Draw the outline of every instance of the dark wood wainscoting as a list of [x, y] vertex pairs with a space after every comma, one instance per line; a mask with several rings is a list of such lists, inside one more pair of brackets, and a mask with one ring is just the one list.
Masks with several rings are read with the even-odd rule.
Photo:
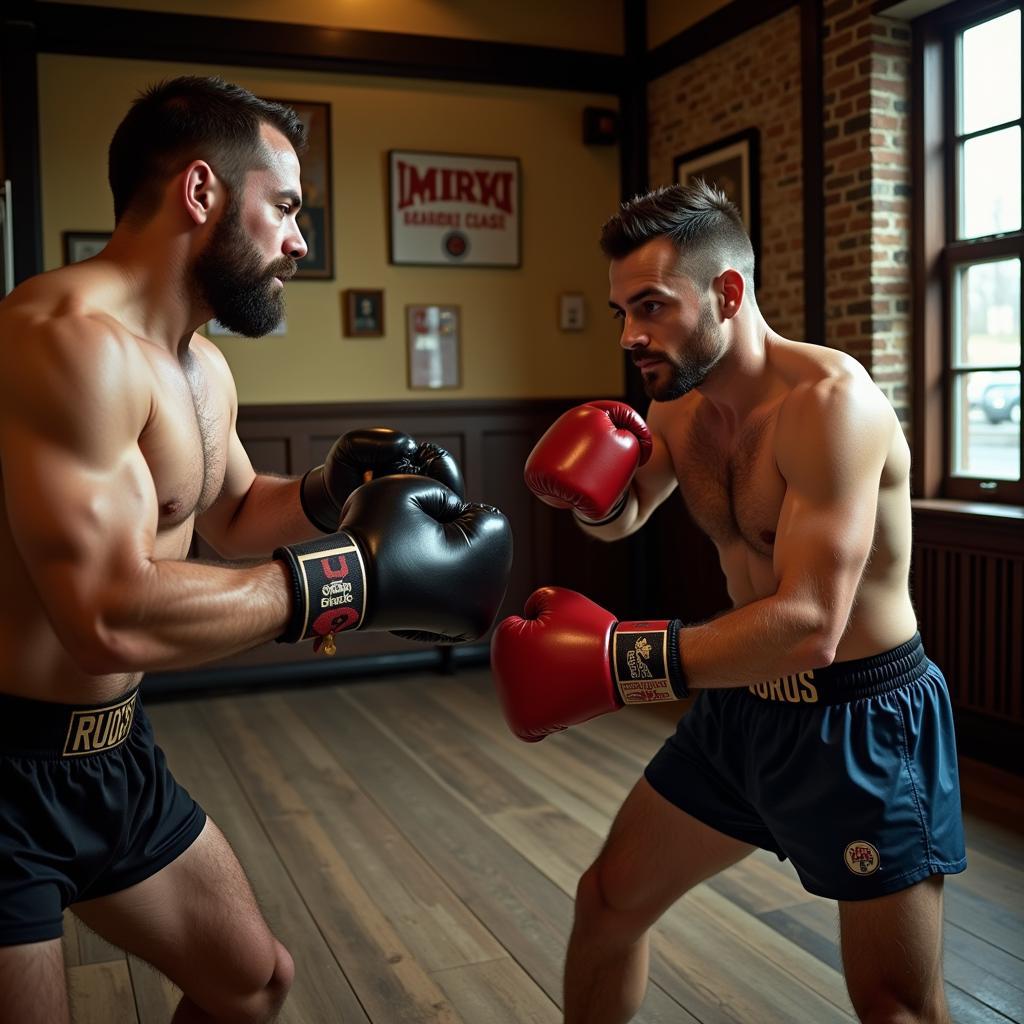
[[1021, 748], [1024, 738], [1024, 517], [1010, 513], [1000, 518], [980, 507], [954, 509], [940, 502], [917, 502], [914, 511], [913, 595], [927, 652], [945, 673], [955, 709], [961, 752], [1018, 772], [1024, 772]]
[[[581, 399], [477, 402], [361, 403], [338, 405], [247, 406], [239, 411], [238, 433], [257, 471], [296, 476], [322, 461], [335, 438], [351, 428], [386, 425], [447, 448], [461, 463], [467, 487], [467, 499], [495, 505], [509, 517], [514, 533], [515, 556], [509, 588], [500, 615], [519, 614], [528, 595], [539, 586], [551, 584], [577, 589], [622, 617], [643, 614], [633, 605], [630, 566], [638, 557], [639, 543], [606, 545], [581, 534], [567, 513], [553, 510], [533, 497], [523, 483], [522, 469], [531, 448], [555, 418]], [[266, 645], [190, 672], [162, 673], [147, 677], [146, 689], [153, 694], [315, 677], [340, 678], [356, 668], [361, 675], [376, 669], [422, 668], [425, 653], [445, 664], [451, 656], [381, 633], [357, 633], [345, 637], [337, 658], [327, 659], [313, 653], [310, 645]], [[455, 653], [454, 661], [486, 660], [487, 645], [485, 641]], [[198, 558], [216, 556], [198, 539], [193, 549]]]

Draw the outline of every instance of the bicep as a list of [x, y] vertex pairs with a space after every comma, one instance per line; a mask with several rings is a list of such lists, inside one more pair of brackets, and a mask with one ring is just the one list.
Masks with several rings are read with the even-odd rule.
[[[773, 560], [780, 593], [813, 602], [826, 619], [830, 633], [844, 628], [873, 545], [881, 473], [887, 449], [889, 425], [873, 400], [859, 404], [842, 398], [826, 402], [824, 409], [811, 402], [778, 463], [787, 484], [778, 524]], [[800, 440], [815, 437], [813, 445]]]
[[646, 463], [638, 469], [634, 478], [633, 487], [637, 500], [637, 514], [634, 528], [638, 528], [644, 524], [656, 508], [664, 502], [678, 485], [677, 475], [670, 451], [660, 431], [655, 423], [651, 422], [652, 446], [652, 454]]

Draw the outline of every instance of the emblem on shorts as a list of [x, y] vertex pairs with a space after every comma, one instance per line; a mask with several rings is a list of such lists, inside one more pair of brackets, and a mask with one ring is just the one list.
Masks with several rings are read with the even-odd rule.
[[76, 711], [71, 714], [62, 754], [64, 758], [88, 755], [113, 748], [125, 740], [133, 724], [137, 695], [137, 691], [119, 704], [88, 711]]
[[870, 875], [877, 871], [880, 865], [880, 859], [878, 851], [872, 844], [865, 841], [861, 840], [849, 843], [844, 852], [844, 860], [850, 871], [857, 875]]

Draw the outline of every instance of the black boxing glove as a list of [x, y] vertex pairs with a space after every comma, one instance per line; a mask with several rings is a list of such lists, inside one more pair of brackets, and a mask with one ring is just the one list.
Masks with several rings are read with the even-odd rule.
[[415, 474], [435, 479], [455, 491], [461, 498], [464, 494], [464, 483], [457, 462], [446, 450], [430, 443], [419, 444], [408, 435], [390, 428], [378, 427], [348, 431], [335, 442], [328, 454], [324, 464], [308, 471], [300, 483], [300, 498], [303, 510], [310, 521], [326, 534], [337, 530], [342, 508], [349, 495], [363, 483], [367, 472], [374, 478], [395, 474]]
[[328, 537], [277, 549], [273, 557], [284, 562], [291, 574], [293, 603], [290, 623], [278, 641], [292, 643], [315, 637], [315, 649], [333, 655], [335, 634], [352, 629], [391, 631], [404, 638], [432, 643], [460, 643], [480, 638], [493, 623], [507, 586], [512, 556], [512, 532], [506, 516], [490, 506], [465, 502], [446, 486], [418, 475], [393, 475], [370, 481], [353, 492], [344, 508], [340, 531]]

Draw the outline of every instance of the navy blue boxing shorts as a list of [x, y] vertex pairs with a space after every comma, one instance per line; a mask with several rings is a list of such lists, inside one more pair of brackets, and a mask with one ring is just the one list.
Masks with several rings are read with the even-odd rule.
[[171, 862], [193, 843], [204, 827], [206, 815], [169, 773], [136, 690], [104, 704], [80, 706], [43, 702], [0, 694], [0, 945], [31, 943], [59, 937], [63, 931], [62, 911], [72, 903], [108, 895], [143, 881]]
[[791, 860], [807, 892], [837, 900], [867, 899], [904, 889], [933, 874], [960, 873], [966, 865], [954, 731], [948, 691], [940, 670], [926, 657], [919, 634], [886, 653], [739, 688], [704, 690], [644, 772], [648, 783], [667, 800], [718, 831]]

